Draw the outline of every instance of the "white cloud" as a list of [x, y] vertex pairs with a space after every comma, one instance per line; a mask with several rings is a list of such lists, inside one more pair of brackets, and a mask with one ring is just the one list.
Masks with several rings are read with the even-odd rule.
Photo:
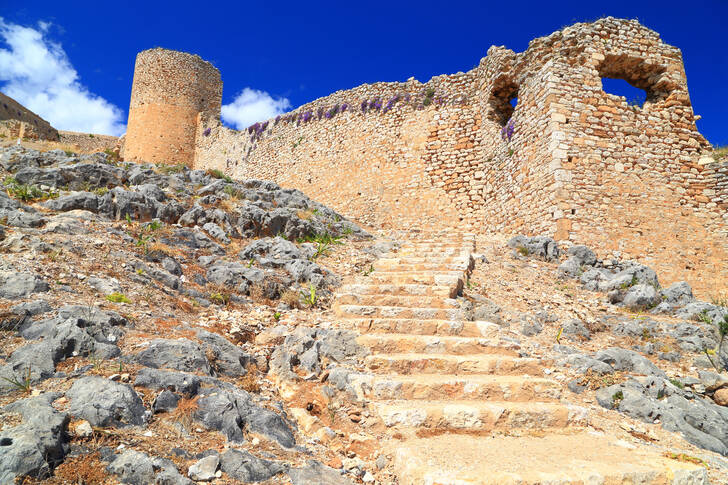
[[269, 119], [283, 113], [292, 106], [290, 102], [287, 98], [275, 99], [267, 92], [246, 87], [237, 96], [232, 103], [222, 106], [221, 111], [221, 116], [224, 121], [239, 130], [244, 129], [255, 123]]
[[51, 25], [46, 22], [39, 22], [36, 29], [7, 22], [0, 16], [0, 45], [4, 42], [8, 48], [0, 48], [0, 90], [51, 123], [56, 129], [115, 135], [120, 135], [125, 131], [124, 112], [119, 108], [103, 98], [92, 93], [80, 83], [78, 73], [73, 67], [61, 45], [53, 42], [44, 37]]

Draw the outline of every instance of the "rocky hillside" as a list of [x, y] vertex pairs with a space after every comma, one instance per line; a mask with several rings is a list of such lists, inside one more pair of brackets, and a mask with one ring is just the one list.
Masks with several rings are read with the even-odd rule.
[[[564, 477], [574, 469], [578, 454], [588, 451], [617, 471], [618, 458], [660, 460], [692, 468], [669, 483], [728, 483], [728, 360], [726, 295], [716, 294], [712, 302], [696, 301], [686, 281], [663, 288], [656, 272], [642, 264], [592, 252], [585, 246], [564, 247], [547, 237], [469, 235], [464, 247], [446, 230], [433, 241], [429, 234], [368, 232], [300, 192], [257, 180], [235, 181], [217, 172], [191, 171], [184, 167], [124, 164], [105, 154], [79, 156], [61, 151], [40, 152], [16, 146], [0, 150], [0, 254], [0, 483], [162, 484], [235, 483], [352, 485], [410, 483], [401, 477], [446, 470], [461, 458], [470, 466], [524, 467], [510, 450], [527, 450], [533, 462], [539, 453]], [[617, 444], [609, 448], [555, 450], [549, 446], [583, 437]], [[500, 394], [473, 401], [475, 383]], [[510, 383], [514, 391], [487, 388], [489, 382]], [[644, 483], [666, 483], [648, 470]], [[492, 421], [469, 414], [495, 412]], [[478, 450], [495, 453], [487, 463]], [[470, 405], [451, 406], [456, 398]]]
[[[312, 318], [326, 309], [331, 292], [343, 276], [374, 258], [360, 249], [370, 246], [369, 235], [330, 209], [301, 194], [261, 180], [234, 181], [216, 172], [205, 173], [181, 167], [122, 164], [103, 154], [78, 156], [60, 151], [40, 152], [17, 146], [0, 151], [3, 187], [0, 193], [0, 435], [0, 484], [12, 483], [20, 477], [57, 483], [189, 483], [220, 478], [217, 483], [262, 481], [281, 476], [297, 484], [312, 483], [319, 476], [340, 476], [319, 462], [328, 458], [306, 444], [273, 385], [265, 379], [271, 348], [254, 344], [255, 337], [268, 327]], [[335, 335], [329, 341], [331, 351], [347, 346], [343, 335]]]

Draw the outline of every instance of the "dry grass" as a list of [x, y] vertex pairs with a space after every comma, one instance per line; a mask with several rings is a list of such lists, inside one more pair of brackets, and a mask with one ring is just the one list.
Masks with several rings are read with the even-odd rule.
[[173, 421], [180, 424], [185, 429], [189, 431], [192, 427], [193, 421], [193, 414], [199, 408], [197, 403], [199, 396], [192, 398], [184, 398], [179, 401], [176, 409], [170, 414]]
[[717, 146], [713, 147], [713, 156], [715, 160], [719, 160], [723, 158], [728, 157], [728, 145], [724, 145], [726, 146]]
[[240, 387], [248, 392], [255, 393], [259, 393], [261, 389], [258, 370], [256, 364], [250, 364], [247, 368], [247, 372], [245, 376], [240, 380]]
[[617, 372], [613, 374], [603, 375], [594, 372], [589, 368], [584, 375], [579, 381], [579, 384], [586, 387], [591, 390], [595, 390], [603, 387], [607, 387], [624, 382], [626, 378], [623, 373]]
[[287, 305], [292, 308], [301, 309], [301, 301], [299, 293], [294, 290], [290, 289], [282, 293], [280, 298], [281, 302]]
[[105, 464], [101, 462], [99, 452], [94, 453], [72, 458], [66, 460], [55, 469], [55, 477], [61, 483], [69, 483], [83, 485], [95, 485], [99, 484], [110, 483], [108, 475], [105, 470]]

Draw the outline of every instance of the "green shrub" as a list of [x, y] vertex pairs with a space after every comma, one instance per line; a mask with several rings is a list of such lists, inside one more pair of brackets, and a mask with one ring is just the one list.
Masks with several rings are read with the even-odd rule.
[[130, 301], [124, 294], [118, 292], [114, 292], [106, 296], [106, 300], [110, 302], [117, 303], [131, 303], [131, 299]]

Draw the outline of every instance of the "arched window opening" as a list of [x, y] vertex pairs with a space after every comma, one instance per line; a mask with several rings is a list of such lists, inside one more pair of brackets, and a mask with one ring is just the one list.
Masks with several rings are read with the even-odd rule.
[[597, 68], [602, 82], [602, 90], [606, 93], [625, 97], [627, 103], [632, 106], [642, 107], [647, 103], [653, 103], [665, 99], [670, 93], [671, 85], [662, 75], [665, 71], [665, 67], [660, 65], [645, 63], [643, 59], [621, 55], [607, 55]]
[[518, 102], [518, 86], [509, 78], [504, 76], [497, 79], [494, 84], [490, 99], [491, 113], [491, 118], [503, 128], [512, 117]]

